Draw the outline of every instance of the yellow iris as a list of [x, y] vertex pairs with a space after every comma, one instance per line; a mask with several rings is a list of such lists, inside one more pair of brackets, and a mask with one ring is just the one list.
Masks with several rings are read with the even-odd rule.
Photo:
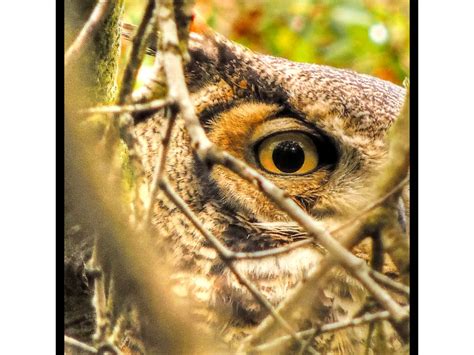
[[300, 175], [313, 171], [318, 165], [319, 158], [316, 147], [313, 141], [307, 134], [299, 132], [287, 132], [273, 135], [263, 140], [258, 147], [258, 158], [261, 166], [269, 172], [279, 174], [295, 174]]

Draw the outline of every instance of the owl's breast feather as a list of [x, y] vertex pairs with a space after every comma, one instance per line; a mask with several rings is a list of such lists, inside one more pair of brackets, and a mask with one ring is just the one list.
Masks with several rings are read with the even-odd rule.
[[[286, 296], [288, 292], [307, 276], [308, 272], [317, 265], [318, 265], [323, 255], [314, 248], [307, 247], [303, 247], [291, 251], [285, 254], [257, 259], [239, 260], [234, 262], [237, 269], [252, 282], [273, 306], [277, 306]], [[262, 308], [255, 298], [236, 278], [230, 270], [226, 269], [223, 274], [215, 279], [213, 296], [211, 299], [212, 306], [221, 308], [226, 305], [230, 306], [237, 317], [244, 314], [246, 318], [250, 318], [254, 321], [258, 321], [267, 315], [267, 310]]]

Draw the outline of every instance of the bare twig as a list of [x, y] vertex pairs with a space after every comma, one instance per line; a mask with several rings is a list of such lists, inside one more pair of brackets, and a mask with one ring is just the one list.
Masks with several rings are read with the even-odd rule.
[[97, 349], [85, 343], [79, 341], [71, 337], [65, 335], [64, 338], [65, 345], [66, 345], [81, 351], [81, 353], [93, 354], [97, 354], [98, 353]]
[[[313, 328], [298, 332], [301, 337], [316, 337], [326, 333], [333, 332], [352, 327], [354, 327], [383, 320], [386, 320], [390, 318], [390, 314], [387, 310], [375, 313], [368, 313], [360, 317], [355, 318], [322, 325], [320, 328]], [[282, 336], [267, 343], [251, 348], [250, 351], [261, 352], [270, 350], [281, 346], [291, 340], [291, 336]]]
[[370, 353], [371, 345], [374, 332], [375, 328], [375, 323], [370, 323], [369, 326], [366, 339], [364, 355], [369, 355]]
[[115, 2], [114, 0], [99, 0], [96, 5], [88, 20], [81, 30], [79, 34], [76, 38], [72, 44], [67, 50], [65, 54], [65, 66], [69, 66], [71, 62], [79, 57], [82, 53], [87, 44], [100, 27], [100, 25], [105, 19], [109, 11], [112, 9]]
[[159, 186], [160, 181], [164, 178], [165, 174], [165, 162], [167, 154], [169, 147], [169, 143], [176, 118], [177, 113], [176, 111], [176, 107], [172, 106], [174, 107], [170, 107], [169, 117], [166, 128], [165, 133], [162, 140], [162, 148], [159, 155], [156, 159], [156, 163], [153, 174], [150, 189], [149, 196], [149, 200], [146, 206], [144, 222], [147, 226], [150, 222], [153, 205], [153, 202], [156, 196]]
[[171, 104], [171, 101], [166, 99], [158, 99], [143, 103], [123, 105], [115, 105], [94, 107], [80, 111], [79, 114], [105, 114], [110, 113], [114, 114], [127, 113], [132, 113], [136, 112], [145, 111], [157, 110], [167, 106], [167, 105]]
[[250, 259], [260, 259], [264, 258], [283, 254], [300, 247], [312, 244], [315, 241], [312, 239], [307, 239], [295, 242], [294, 242], [282, 247], [279, 247], [260, 251], [252, 252], [244, 253], [246, 252], [234, 252], [229, 258], [235, 260]]
[[384, 244], [385, 252], [389, 255], [399, 271], [403, 280], [409, 272], [410, 261], [409, 256], [409, 240], [398, 223], [396, 215], [391, 215], [392, 223], [389, 223], [382, 228], [381, 235]]
[[167, 91], [166, 84], [166, 79], [164, 73], [162, 58], [161, 54], [157, 54], [155, 57], [153, 66], [151, 72], [151, 74], [147, 81], [139, 88], [132, 93], [132, 101], [136, 103], [146, 102], [150, 100], [154, 97], [158, 97], [165, 96]]
[[177, 29], [173, 16], [173, 3], [169, 0], [165, 0], [160, 7], [159, 14], [159, 27], [163, 36], [162, 40], [163, 60], [165, 74], [167, 78], [168, 90], [168, 96], [178, 104], [181, 115], [185, 121], [188, 132], [191, 138], [191, 146], [196, 149], [198, 154], [201, 159], [206, 160], [206, 152], [212, 145], [206, 136], [196, 116], [192, 102], [185, 81], [183, 69], [183, 62], [179, 45]]
[[385, 275], [384, 274], [371, 269], [369, 272], [374, 279], [381, 284], [392, 290], [406, 295], [409, 296], [410, 292], [410, 288], [407, 286], [393, 280], [389, 277]]
[[107, 304], [105, 288], [104, 275], [100, 268], [99, 263], [99, 259], [98, 255], [99, 251], [99, 245], [98, 236], [97, 232], [94, 236], [94, 245], [92, 257], [90, 261], [89, 267], [99, 271], [94, 279], [94, 290], [93, 301], [95, 306], [96, 314], [96, 330], [94, 336], [94, 341], [98, 342], [102, 342], [106, 337], [107, 332], [109, 323], [106, 316], [107, 312]]
[[371, 203], [359, 213], [355, 216], [346, 221], [342, 224], [331, 230], [331, 234], [336, 234], [359, 220], [377, 207], [382, 205], [391, 197], [396, 194], [400, 192], [407, 183], [409, 183], [409, 177], [407, 176], [395, 187], [386, 194], [375, 201]]
[[[166, 95], [166, 81], [164, 77], [162, 59], [161, 54], [156, 52], [156, 48], [160, 48], [160, 37], [157, 33], [152, 33], [148, 40], [148, 45], [146, 49], [146, 53], [154, 56], [154, 63], [150, 75], [144, 84], [132, 93], [132, 102], [136, 103], [140, 103], [148, 101], [155, 97], [160, 97]], [[136, 33], [136, 26], [130, 24], [124, 23], [122, 27], [122, 37], [130, 41]], [[149, 48], [153, 46], [153, 49]]]
[[147, 44], [147, 39], [150, 35], [155, 24], [156, 18], [153, 14], [155, 7], [155, 0], [149, 0], [146, 7], [142, 20], [137, 30], [132, 42], [132, 48], [127, 65], [125, 69], [124, 73], [118, 98], [118, 103], [122, 104], [126, 102], [128, 96], [132, 91], [145, 51]]

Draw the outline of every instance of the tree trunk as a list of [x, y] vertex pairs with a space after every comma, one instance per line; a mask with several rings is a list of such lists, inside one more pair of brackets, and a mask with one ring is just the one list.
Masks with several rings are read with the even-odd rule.
[[[82, 53], [75, 57], [65, 69], [65, 121], [67, 126], [68, 118], [76, 120], [80, 119], [76, 112], [80, 109], [96, 105], [100, 103], [110, 103], [114, 101], [117, 93], [117, 76], [120, 45], [120, 22], [123, 9], [123, 0], [114, 0], [105, 18], [95, 35], [90, 38]], [[69, 159], [65, 160], [65, 222], [64, 239], [65, 243], [64, 272], [64, 294], [65, 320], [64, 328], [65, 334], [85, 342], [90, 342], [95, 329], [95, 315], [91, 299], [93, 290], [92, 282], [86, 274], [85, 266], [92, 253], [93, 235], [94, 231], [80, 220], [80, 214], [77, 207], [78, 204], [72, 193], [74, 178], [71, 174], [71, 169], [67, 169]], [[65, 0], [65, 50], [71, 45], [88, 19], [97, 2], [90, 0]]]

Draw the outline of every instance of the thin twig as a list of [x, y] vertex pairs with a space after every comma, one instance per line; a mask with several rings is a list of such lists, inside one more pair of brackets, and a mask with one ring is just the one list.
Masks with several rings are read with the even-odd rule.
[[85, 48], [88, 43], [99, 28], [101, 23], [105, 20], [107, 14], [113, 7], [116, 1], [108, 0], [99, 0], [93, 10], [88, 20], [81, 30], [79, 34], [76, 38], [72, 44], [67, 50], [65, 54], [65, 66], [67, 67], [72, 61], [76, 59], [81, 55]]
[[[96, 328], [94, 336], [94, 340], [97, 342], [102, 342], [106, 337], [108, 331], [109, 323], [107, 317], [107, 302], [105, 288], [104, 273], [100, 272], [97, 277], [94, 278], [94, 285], [93, 302], [95, 306], [96, 318]], [[91, 260], [90, 261], [90, 268], [100, 270], [99, 261], [99, 248], [100, 246], [98, 233], [95, 233], [94, 238], [94, 246]]]
[[[164, 77], [162, 58], [160, 54], [156, 52], [156, 48], [160, 48], [160, 36], [157, 35], [158, 32], [154, 32], [149, 36], [146, 53], [154, 56], [154, 63], [150, 75], [141, 87], [140, 87], [132, 93], [132, 102], [136, 103], [140, 103], [148, 101], [155, 97], [159, 97], [166, 94], [166, 81]], [[136, 26], [125, 23], [122, 26], [122, 37], [130, 41], [136, 33]], [[153, 49], [149, 48], [153, 45]]]
[[157, 110], [163, 108], [172, 103], [170, 100], [164, 99], [157, 99], [148, 102], [142, 103], [123, 105], [116, 105], [93, 107], [88, 109], [82, 110], [78, 113], [87, 115], [94, 114], [105, 114], [109, 113], [114, 114], [127, 113], [131, 113], [145, 111]]
[[336, 227], [335, 229], [331, 230], [331, 234], [336, 234], [338, 233], [359, 220], [377, 207], [383, 204], [391, 197], [402, 190], [405, 185], [409, 182], [409, 177], [407, 176], [395, 187], [382, 197], [371, 203], [358, 214], [352, 218], [346, 221], [341, 225]]
[[377, 229], [371, 236], [371, 240], [372, 244], [371, 249], [371, 257], [370, 262], [371, 270], [382, 272], [385, 262], [385, 256], [383, 244], [382, 240], [380, 236], [380, 233]]
[[408, 281], [405, 276], [409, 273], [410, 262], [409, 255], [409, 240], [398, 222], [398, 216], [392, 214], [391, 218], [393, 223], [389, 223], [381, 228], [381, 237], [384, 244], [385, 252], [390, 255], [391, 258], [400, 273], [402, 280]]
[[151, 215], [153, 208], [153, 202], [155, 199], [158, 191], [160, 180], [162, 180], [165, 174], [165, 161], [167, 156], [172, 130], [173, 129], [177, 114], [175, 107], [170, 107], [169, 117], [166, 128], [165, 133], [162, 140], [162, 148], [156, 160], [156, 164], [153, 173], [151, 185], [150, 187], [149, 198], [147, 205], [146, 204], [145, 208], [144, 222], [146, 226], [150, 223]]
[[367, 336], [365, 344], [365, 350], [364, 355], [369, 355], [370, 353], [371, 346], [373, 334], [374, 334], [375, 327], [375, 323], [370, 323], [369, 326], [367, 334]]
[[95, 348], [87, 344], [70, 337], [65, 335], [64, 338], [65, 345], [67, 345], [81, 351], [81, 352], [85, 352], [91, 354], [97, 354], [98, 350]]
[[315, 241], [312, 239], [306, 239], [300, 241], [294, 242], [282, 247], [279, 247], [260, 251], [252, 252], [235, 252], [229, 257], [233, 260], [254, 259], [260, 259], [264, 258], [283, 254], [300, 247], [312, 244]]
[[132, 93], [132, 102], [137, 103], [145, 102], [150, 100], [154, 97], [160, 97], [166, 95], [166, 79], [164, 73], [162, 58], [161, 54], [157, 54], [154, 59], [154, 61], [149, 78], [144, 82], [144, 84]]
[[375, 270], [371, 269], [369, 272], [374, 279], [388, 288], [392, 290], [406, 295], [409, 296], [410, 292], [410, 288], [407, 286], [401, 283], [395, 281], [390, 278], [382, 273], [378, 272]]
[[[301, 337], [316, 337], [326, 333], [333, 332], [352, 327], [354, 327], [383, 320], [386, 320], [390, 318], [390, 314], [387, 310], [375, 313], [368, 313], [360, 317], [326, 324], [318, 328], [313, 328], [298, 332]], [[271, 350], [291, 340], [291, 336], [283, 336], [266, 343], [252, 348], [249, 350], [258, 352]]]
[[[280, 314], [286, 319], [293, 319], [298, 305], [308, 299], [312, 299], [311, 309], [317, 310], [323, 306], [323, 297], [319, 297], [328, 281], [329, 276], [328, 273], [337, 263], [333, 256], [330, 254], [321, 260], [318, 266], [309, 271], [305, 283], [300, 283], [288, 293], [286, 297], [279, 305], [277, 309]], [[252, 334], [245, 339], [239, 350], [243, 351], [257, 343], [274, 332], [276, 326], [272, 318], [268, 317], [261, 322]], [[360, 241], [363, 234], [363, 227], [359, 225], [353, 225], [345, 237], [341, 240], [341, 244], [346, 248], [351, 249]]]
[[118, 103], [121, 104], [125, 103], [129, 94], [133, 91], [133, 87], [144, 55], [147, 44], [147, 39], [150, 35], [156, 21], [156, 16], [152, 16], [155, 8], [155, 0], [149, 0], [146, 7], [142, 20], [137, 30], [132, 42], [132, 49], [124, 73], [118, 98]]
[[303, 355], [307, 349], [313, 341], [317, 333], [317, 329], [314, 329], [309, 335], [305, 340], [305, 341], [304, 345], [300, 347], [300, 349], [298, 353], [298, 355]]

